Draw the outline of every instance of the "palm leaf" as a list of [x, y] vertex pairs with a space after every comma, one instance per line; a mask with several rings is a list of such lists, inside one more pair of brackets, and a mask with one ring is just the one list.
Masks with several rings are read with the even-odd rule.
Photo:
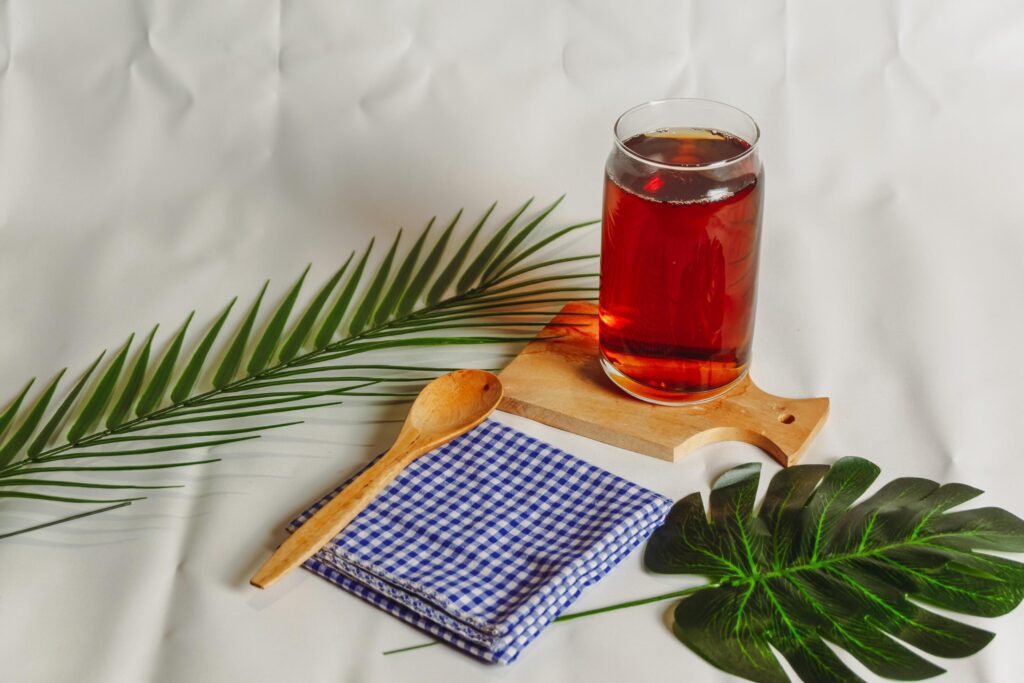
[[[370, 265], [373, 239], [356, 263], [354, 251], [302, 307], [298, 302], [309, 267], [289, 289], [258, 336], [254, 334], [268, 283], [263, 286], [221, 354], [214, 351], [235, 302], [228, 303], [190, 351], [184, 346], [192, 314], [173, 335], [158, 363], [150, 362], [157, 328], [152, 330], [129, 364], [131, 337], [101, 373], [96, 373], [100, 358], [81, 377], [55, 409], [51, 406], [61, 375], [56, 376], [28, 410], [22, 408], [29, 389], [28, 385], [0, 412], [0, 436], [13, 431], [0, 446], [0, 487], [4, 498], [105, 504], [94, 513], [130, 503], [55, 496], [46, 488], [65, 485], [100, 489], [106, 485], [70, 476], [62, 480], [38, 479], [37, 474], [158, 470], [214, 462], [216, 458], [149, 463], [134, 460], [149, 455], [226, 445], [258, 437], [263, 431], [293, 425], [296, 421], [238, 425], [239, 421], [339, 405], [338, 397], [382, 397], [408, 400], [419, 385], [461, 364], [457, 362], [421, 364], [372, 358], [345, 363], [341, 359], [406, 350], [437, 348], [439, 353], [468, 346], [523, 343], [536, 337], [514, 333], [515, 328], [540, 329], [555, 311], [537, 308], [592, 291], [575, 278], [593, 277], [587, 273], [545, 276], [545, 269], [577, 259], [573, 256], [530, 263], [522, 255], [552, 243], [550, 235], [530, 244], [549, 209], [523, 227], [515, 228], [529, 201], [496, 230], [486, 227], [495, 207], [492, 203], [449, 259], [444, 257], [463, 211], [457, 212], [440, 235], [432, 234], [433, 218], [399, 260], [400, 231], [378, 264]], [[78, 519], [84, 515], [73, 515], [39, 525], [0, 534], [0, 538]], [[74, 417], [63, 442], [55, 437], [68, 416]], [[79, 464], [94, 458], [110, 459], [113, 464], [97, 467]], [[189, 357], [178, 375], [175, 370], [183, 354]], [[289, 320], [297, 309], [302, 311], [288, 332]], [[337, 339], [350, 313], [346, 336]], [[364, 292], [357, 306], [352, 305], [357, 291]], [[205, 376], [212, 376], [211, 386], [202, 386]], [[311, 350], [303, 349], [312, 334]], [[226, 423], [208, 428], [206, 422]]]
[[337, 331], [359, 284], [370, 254], [374, 245], [374, 239], [371, 239], [361, 259], [335, 303], [325, 318], [320, 330], [315, 339], [315, 347], [320, 350], [330, 343]]
[[398, 303], [400, 298], [405, 292], [423, 247], [424, 242], [432, 227], [435, 219], [433, 217], [428, 223], [418, 239], [410, 250], [399, 269], [386, 294], [374, 314], [373, 319], [374, 325], [379, 325], [387, 320]]
[[15, 486], [54, 487], [92, 488], [99, 489], [159, 489], [182, 488], [182, 485], [151, 485], [129, 484], [114, 484], [95, 482], [90, 482], [27, 478], [23, 479], [10, 479], [0, 480], [0, 487]]
[[[475, 313], [474, 317], [485, 318], [495, 312], [501, 312], [501, 309], [542, 304], [564, 304], [572, 301], [593, 299], [597, 297], [569, 296], [530, 299], [520, 299], [515, 295], [496, 301], [482, 303], [476, 302], [476, 305], [472, 305], [453, 307], [449, 310], [454, 314]], [[435, 315], [426, 314], [421, 317], [425, 320], [432, 319]], [[440, 312], [436, 317], [442, 317]]]
[[49, 527], [67, 523], [98, 514], [129, 506], [132, 501], [126, 501], [96, 509], [59, 518], [42, 523], [0, 534], [0, 540], [11, 537], [44, 529]]
[[209, 464], [222, 461], [220, 458], [209, 458], [200, 460], [167, 462], [150, 464], [136, 465], [102, 466], [77, 466], [35, 467], [24, 470], [22, 474], [52, 473], [61, 472], [114, 472], [161, 469], [167, 469]]
[[[245, 411], [227, 415], [220, 414], [196, 416], [187, 416], [182, 419], [175, 419], [165, 418], [160, 421], [155, 421], [148, 424], [140, 425], [124, 430], [134, 432], [148, 429], [180, 425], [190, 425], [201, 422], [237, 419], [295, 411], [342, 405], [341, 401], [334, 401], [316, 404], [280, 407], [253, 411]], [[195, 447], [194, 442], [184, 444], [177, 444], [166, 450], [181, 450]]]
[[487, 267], [483, 274], [482, 279], [487, 281], [493, 273], [499, 270], [505, 261], [515, 252], [517, 248], [563, 200], [565, 196], [564, 194], [554, 202], [534, 219], [525, 226], [519, 230]]
[[[232, 429], [208, 430], [185, 432], [176, 432], [169, 434], [155, 434], [146, 436], [146, 440], [185, 439], [192, 439], [197, 437], [216, 436], [245, 433], [260, 432], [301, 424], [301, 420], [288, 422]], [[138, 441], [138, 437], [127, 437], [105, 436], [90, 442], [91, 445], [98, 445], [114, 443]], [[189, 442], [189, 447], [194, 447], [194, 442]]]
[[[450, 286], [454, 282], [474, 243], [477, 236], [498, 204], [494, 202], [486, 211], [470, 233], [452, 259], [431, 287], [426, 298], [428, 304], [437, 304], [442, 298]], [[457, 221], [462, 212], [461, 208], [455, 219]]]
[[220, 389], [228, 385], [236, 375], [241, 364], [246, 345], [252, 330], [263, 298], [269, 284], [269, 280], [264, 283], [243, 322], [228, 348], [214, 377], [213, 384], [216, 389]]
[[22, 390], [10, 403], [4, 412], [0, 414], [0, 437], [3, 437], [4, 433], [13, 420], [19, 409], [24, 398], [35, 381], [35, 377], [27, 382]]
[[753, 464], [733, 468], [719, 479], [711, 493], [708, 514], [698, 493], [680, 500], [649, 541], [643, 561], [656, 573], [701, 574], [712, 582], [696, 589], [675, 608], [673, 629], [677, 638], [706, 660], [729, 673], [755, 681], [781, 682], [790, 680], [775, 657], [778, 651], [805, 681], [855, 681], [862, 680], [830, 648], [837, 645], [877, 675], [910, 681], [941, 674], [942, 669], [906, 646], [940, 657], [966, 657], [986, 646], [993, 634], [926, 609], [924, 604], [967, 615], [998, 616], [1013, 610], [1024, 597], [1024, 564], [980, 551], [1024, 552], [1024, 521], [999, 508], [979, 508], [956, 512], [948, 511], [982, 493], [961, 484], [942, 485], [926, 479], [902, 478], [891, 481], [866, 500], [856, 503], [877, 477], [879, 468], [864, 459], [847, 457], [830, 466], [802, 465], [775, 474], [757, 514], [753, 510], [761, 466]]
[[246, 370], [251, 374], [258, 374], [267, 366], [275, 350], [284, 331], [287, 320], [295, 303], [310, 266], [308, 265], [275, 312], [252, 354]]
[[86, 499], [80, 498], [59, 496], [32, 492], [14, 491], [0, 491], [0, 498], [20, 498], [55, 502], [78, 503], [123, 503], [132, 502], [145, 499], [145, 497], [136, 497], [117, 499]]
[[305, 310], [296, 326], [282, 347], [279, 357], [280, 361], [287, 361], [296, 356], [313, 328], [322, 309], [347, 269], [354, 255], [354, 251], [343, 264], [321, 289]]
[[60, 380], [66, 371], [66, 368], [58, 372], [54, 378], [37, 400], [24, 419], [21, 425], [0, 449], [0, 466], [5, 465], [13, 460], [23, 446], [28, 442], [39, 423], [42, 419]]
[[[496, 296], [483, 296], [467, 301], [463, 304], [455, 305], [448, 310], [463, 312], [469, 310], [485, 310], [492, 305], [505, 302], [509, 305], [522, 305], [526, 300], [522, 297], [527, 296], [531, 297], [556, 293], [598, 291], [598, 287], [559, 287], [507, 294]], [[576, 296], [567, 297], [563, 296], [555, 299], [529, 299], [530, 304], [543, 302], [548, 303], [569, 301], [586, 297]]]
[[[511, 259], [496, 273], [496, 277], [503, 275], [513, 267], [524, 261], [533, 254], [549, 244], [561, 239], [566, 235], [577, 230], [593, 226], [600, 223], [600, 220], [593, 220], [572, 225], [548, 236], [523, 250]], [[589, 258], [596, 258], [600, 255], [589, 255], [562, 259], [557, 262]], [[536, 264], [531, 264], [530, 270], [547, 266], [547, 261]]]
[[382, 364], [345, 364], [341, 365], [323, 365], [311, 368], [291, 368], [275, 373], [275, 377], [286, 377], [300, 375], [318, 374], [331, 371], [364, 370], [413, 371], [450, 372], [461, 369], [457, 367], [445, 367], [410, 365]]
[[475, 345], [482, 344], [493, 344], [513, 342], [529, 342], [538, 338], [533, 336], [433, 336], [429, 337], [419, 337], [370, 342], [350, 345], [344, 350], [322, 356], [322, 360], [327, 361], [351, 356], [371, 351], [411, 347]]
[[405, 316], [411, 311], [424, 292], [427, 285], [440, 262], [452, 232], [461, 214], [461, 209], [453, 218], [424, 261], [419, 271], [404, 293], [396, 309], [396, 315]]
[[[90, 458], [105, 458], [131, 456], [174, 451], [182, 448], [179, 443], [153, 447], [103, 451], [79, 451], [68, 453], [44, 456], [37, 459], [36, 462], [50, 462], [75, 459]], [[191, 449], [195, 448], [210, 447], [247, 441], [259, 438], [259, 434], [253, 436], [235, 437], [231, 438], [192, 442], [187, 446]]]
[[285, 398], [278, 396], [260, 400], [252, 400], [268, 395], [262, 393], [255, 396], [241, 396], [225, 403], [219, 403], [205, 402], [198, 407], [193, 409], [179, 411], [174, 414], [178, 416], [199, 415], [227, 411], [238, 411], [249, 408], [288, 403], [315, 397], [340, 395], [345, 393], [347, 388], [339, 388], [321, 391], [294, 392]]
[[[486, 316], [492, 325], [499, 328], [504, 324], [494, 318], [511, 317], [535, 317], [539, 316], [544, 319], [549, 319], [557, 315], [580, 318], [597, 317], [596, 313], [549, 310], [543, 311], [527, 309], [528, 310], [499, 311], [501, 310], [488, 311]], [[444, 314], [426, 316], [422, 319], [413, 321], [406, 321], [392, 326], [398, 329], [406, 327], [418, 327], [425, 322], [434, 323], [450, 322], [461, 320], [480, 320], [482, 316], [478, 313], [470, 312], [466, 313]]]
[[27, 450], [29, 457], [33, 458], [42, 451], [49, 440], [59, 427], [85, 386], [89, 378], [102, 359], [106, 352], [104, 350], [83, 374], [79, 380], [47, 422], [39, 431]]
[[[415, 328], [418, 333], [440, 330], [467, 329], [472, 328], [493, 328], [497, 327], [508, 328], [512, 327], [543, 328], [550, 327], [554, 328], [582, 326], [586, 323], [565, 323], [553, 324], [549, 321], [508, 321], [499, 323], [492, 321], [468, 322], [462, 320], [447, 324], [440, 324], [420, 325]], [[363, 339], [374, 339], [394, 336], [397, 332], [390, 330], [381, 330], [363, 335]]]
[[130, 412], [141, 389], [147, 368], [152, 342], [159, 325], [155, 325], [151, 331], [138, 355], [127, 381], [106, 420], [107, 429], [113, 429], [121, 425]]
[[173, 370], [181, 350], [188, 327], [194, 315], [194, 310], [188, 316], [162, 358], [141, 397], [136, 407], [136, 416], [142, 417], [154, 411], [162, 400], [167, 387], [170, 381]]
[[178, 403], [184, 401], [191, 393], [205, 365], [206, 358], [237, 299], [237, 296], [230, 301], [221, 314], [214, 322], [194, 352], [171, 393], [171, 402]]
[[382, 292], [389, 275], [391, 266], [403, 231], [399, 230], [392, 245], [365, 294], [363, 300], [353, 315], [349, 328], [350, 335], [358, 335], [365, 327], [377, 307]]
[[[304, 385], [312, 383], [325, 383], [336, 384], [340, 382], [360, 382], [365, 381], [378, 383], [386, 381], [403, 382], [434, 379], [437, 375], [433, 375], [426, 378], [412, 378], [390, 379], [379, 377], [355, 376], [304, 377], [262, 382], [239, 389], [243, 391], [250, 389], [261, 389], [292, 385]], [[212, 398], [204, 401], [203, 405], [220, 402], [240, 400], [230, 393], [229, 395]], [[274, 395], [267, 392], [262, 392], [252, 395], [260, 397]]]
[[67, 437], [69, 441], [76, 442], [91, 429], [98, 422], [110, 399], [116, 385], [134, 335], [130, 335], [121, 350], [109, 366], [73, 426], [69, 429]]
[[467, 292], [487, 267], [491, 264], [493, 258], [505, 237], [512, 228], [517, 220], [532, 202], [534, 198], [530, 198], [512, 216], [490, 239], [467, 268], [459, 280], [456, 288], [458, 293]]

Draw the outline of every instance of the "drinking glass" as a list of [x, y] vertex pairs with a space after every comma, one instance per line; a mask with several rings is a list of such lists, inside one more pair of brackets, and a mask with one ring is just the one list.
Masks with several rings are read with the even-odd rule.
[[698, 403], [718, 397], [744, 378], [748, 370], [754, 325], [764, 176], [757, 149], [759, 130], [755, 121], [741, 110], [719, 102], [697, 99], [651, 101], [628, 110], [616, 121], [614, 146], [606, 164], [602, 234], [600, 300], [600, 350], [602, 367], [614, 383], [633, 396], [654, 403], [673, 405]]

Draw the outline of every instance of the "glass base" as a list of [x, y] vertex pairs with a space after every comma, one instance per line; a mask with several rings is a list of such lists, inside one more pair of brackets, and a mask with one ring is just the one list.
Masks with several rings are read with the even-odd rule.
[[[675, 393], [667, 391], [653, 389], [634, 380], [615, 368], [602, 354], [599, 360], [602, 368], [608, 377], [616, 386], [635, 398], [653, 404], [678, 407], [698, 405], [712, 401], [726, 394], [747, 376], [749, 369], [749, 363], [742, 370], [739, 376], [727, 385], [706, 391]], [[655, 391], [657, 396], [651, 396]]]

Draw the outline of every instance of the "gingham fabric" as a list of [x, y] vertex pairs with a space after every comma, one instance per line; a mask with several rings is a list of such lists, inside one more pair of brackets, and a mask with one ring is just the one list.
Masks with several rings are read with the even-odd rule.
[[[486, 661], [509, 663], [589, 585], [599, 580], [657, 527], [672, 501], [490, 419], [472, 431], [414, 461], [377, 499], [305, 565], [308, 569], [394, 615]], [[344, 484], [298, 517], [292, 530], [342, 488]]]

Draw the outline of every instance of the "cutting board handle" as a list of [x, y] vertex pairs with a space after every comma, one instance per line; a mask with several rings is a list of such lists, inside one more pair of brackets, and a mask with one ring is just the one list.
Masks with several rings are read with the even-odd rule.
[[740, 441], [756, 445], [782, 464], [787, 466], [796, 462], [824, 424], [829, 414], [829, 399], [824, 397], [795, 399], [777, 396], [761, 390], [748, 376], [726, 394], [727, 401], [718, 400], [705, 405], [681, 409], [700, 414], [719, 413], [716, 420], [719, 424], [692, 435], [676, 447], [675, 458], [702, 446], [719, 441]]

